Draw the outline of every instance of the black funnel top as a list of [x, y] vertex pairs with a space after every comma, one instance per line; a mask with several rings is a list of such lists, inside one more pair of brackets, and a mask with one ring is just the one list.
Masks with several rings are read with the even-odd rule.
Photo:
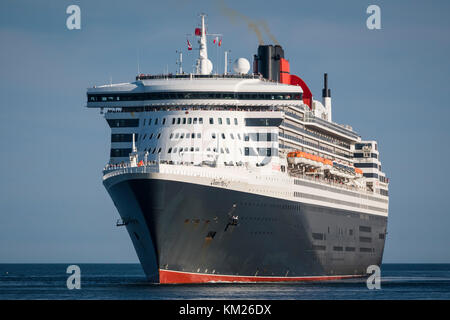
[[266, 79], [275, 81], [280, 82], [280, 58], [284, 58], [284, 51], [281, 46], [277, 45], [260, 45], [258, 48], [258, 54], [254, 57], [257, 63], [257, 71]]
[[322, 91], [322, 97], [331, 97], [331, 92], [329, 88], [328, 87], [328, 78], [327, 73], [324, 73], [324, 87]]

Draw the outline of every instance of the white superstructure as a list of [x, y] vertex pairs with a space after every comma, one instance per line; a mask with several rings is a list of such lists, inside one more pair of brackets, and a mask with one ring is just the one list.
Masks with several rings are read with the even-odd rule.
[[[235, 185], [236, 189], [294, 200], [331, 205], [348, 209], [357, 207], [364, 212], [388, 216], [388, 180], [382, 170], [376, 141], [363, 141], [350, 127], [337, 124], [331, 121], [331, 98], [326, 76], [322, 102], [312, 99], [310, 105], [306, 105], [301, 86], [267, 80], [259, 74], [246, 74], [247, 64], [242, 58], [235, 62], [235, 74], [211, 75], [212, 65], [208, 58], [204, 16], [202, 15], [196, 74], [138, 75], [135, 82], [98, 86], [88, 89], [88, 107], [105, 109], [105, 117], [111, 129], [111, 150], [110, 159], [105, 169], [106, 176], [125, 170], [141, 170], [178, 175], [176, 179], [192, 179], [199, 176], [197, 183], [210, 183], [215, 180], [232, 181], [227, 186]], [[294, 156], [291, 152], [300, 152], [318, 157], [319, 161]], [[134, 141], [136, 150], [132, 146]]]

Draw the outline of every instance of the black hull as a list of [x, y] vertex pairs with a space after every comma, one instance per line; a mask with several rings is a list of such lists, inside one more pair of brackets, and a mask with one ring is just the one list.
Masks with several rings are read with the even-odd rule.
[[[160, 269], [194, 274], [263, 277], [313, 277], [365, 275], [369, 265], [381, 265], [387, 225], [387, 217], [318, 206], [215, 187], [175, 181], [144, 178], [138, 174], [130, 174], [128, 178], [112, 182], [115, 177], [106, 180], [105, 185], [123, 220], [127, 222], [127, 228], [144, 270], [151, 281], [160, 282]], [[231, 218], [238, 215], [237, 223]]]

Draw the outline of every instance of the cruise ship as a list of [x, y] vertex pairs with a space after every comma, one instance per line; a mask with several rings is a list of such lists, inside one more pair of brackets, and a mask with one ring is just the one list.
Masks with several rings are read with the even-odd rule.
[[160, 283], [246, 282], [286, 282], [340, 279], [365, 276], [369, 265], [381, 265], [387, 230], [389, 181], [382, 169], [377, 141], [363, 139], [349, 126], [332, 122], [332, 101], [326, 73], [321, 99], [316, 100], [305, 81], [298, 76], [290, 73], [290, 64], [281, 45], [259, 45], [253, 59], [253, 71], [247, 59], [239, 58], [232, 65], [233, 72], [219, 73], [208, 58], [205, 16], [201, 15], [201, 21], [193, 36], [198, 46], [198, 58], [191, 74], [183, 72], [182, 66], [173, 74], [138, 74], [133, 82], [95, 86], [87, 89], [87, 108], [99, 108], [111, 130], [111, 147], [109, 160], [103, 170], [103, 183], [120, 215], [116, 225], [126, 227], [148, 281]]

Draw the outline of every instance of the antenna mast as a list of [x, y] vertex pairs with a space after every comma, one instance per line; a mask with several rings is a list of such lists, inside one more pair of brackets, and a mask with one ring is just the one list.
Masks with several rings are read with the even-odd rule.
[[228, 61], [228, 55], [229, 51], [227, 49], [224, 53], [225, 57], [224, 64], [224, 75], [227, 75]]
[[182, 64], [183, 60], [182, 52], [177, 50], [176, 52], [179, 53], [179, 57], [176, 64], [179, 66], [179, 74], [183, 74]]

